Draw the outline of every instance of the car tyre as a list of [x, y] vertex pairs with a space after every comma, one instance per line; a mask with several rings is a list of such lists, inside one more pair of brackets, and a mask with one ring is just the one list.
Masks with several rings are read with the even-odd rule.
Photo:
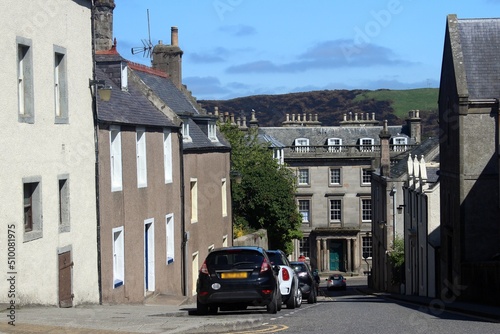
[[297, 303], [296, 301], [296, 297], [297, 291], [294, 289], [292, 289], [292, 291], [289, 296], [286, 302], [287, 309], [293, 309], [295, 308]]
[[316, 294], [315, 289], [311, 288], [310, 292], [308, 296], [307, 301], [310, 304], [315, 303], [316, 301]]
[[209, 304], [204, 304], [197, 300], [197, 314], [200, 315], [207, 315], [209, 311]]
[[302, 303], [303, 298], [302, 295], [302, 291], [300, 287], [297, 287], [296, 292], [295, 299], [294, 297], [295, 302], [295, 306], [296, 308], [300, 308]]
[[282, 310], [282, 306], [283, 302], [281, 292], [278, 286], [277, 291], [278, 291], [277, 302], [277, 310], [280, 311]]
[[268, 305], [267, 303], [266, 309], [267, 307], [267, 312], [271, 314], [276, 314], [278, 310], [278, 298], [277, 293], [275, 293], [272, 299]]

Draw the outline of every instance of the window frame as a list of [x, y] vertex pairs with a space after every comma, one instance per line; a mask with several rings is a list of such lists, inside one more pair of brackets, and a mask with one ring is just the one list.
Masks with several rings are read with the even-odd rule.
[[[391, 140], [391, 147], [392, 151], [401, 152], [407, 151], [408, 139], [407, 137], [397, 136], [395, 137], [391, 137], [390, 142]], [[401, 141], [403, 142], [398, 142]]]
[[59, 203], [59, 233], [70, 232], [70, 193], [69, 174], [63, 174], [58, 176], [58, 184], [59, 194], [58, 199]]
[[[112, 246], [113, 268], [113, 276], [112, 283], [113, 289], [115, 289], [125, 285], [125, 262], [124, 251], [125, 247], [124, 236], [124, 226], [120, 226], [112, 229]], [[114, 236], [118, 235], [118, 237]]]
[[137, 188], [143, 188], [147, 187], [148, 183], [147, 176], [147, 152], [146, 135], [147, 133], [145, 127], [136, 127], [136, 150], [137, 162], [136, 166], [137, 170]]
[[[372, 236], [364, 235], [362, 237], [362, 257], [365, 259], [372, 259], [373, 255], [373, 241]], [[365, 253], [370, 256], [364, 257]]]
[[[359, 139], [359, 151], [362, 152], [373, 152], [374, 150], [374, 139], [372, 138], [365, 137]], [[367, 141], [370, 143], [365, 143]]]
[[[342, 168], [332, 167], [329, 168], [328, 182], [330, 186], [342, 186]], [[339, 182], [338, 183], [332, 182], [332, 172], [334, 171], [338, 171], [338, 178]]]
[[[340, 198], [333, 197], [328, 199], [328, 220], [330, 224], [337, 224], [342, 223], [343, 213], [343, 200]], [[334, 208], [332, 208], [332, 206], [333, 202], [337, 203], [338, 201], [338, 207]]]
[[190, 181], [190, 188], [191, 208], [191, 223], [193, 224], [198, 222], [198, 182], [197, 178], [191, 178]]
[[309, 145], [309, 140], [310, 139], [301, 137], [302, 138], [296, 138], [294, 141], [294, 151], [296, 152], [305, 153], [309, 152], [309, 148], [310, 144]]
[[54, 45], [54, 106], [54, 110], [55, 124], [65, 124], [69, 123], [68, 89], [67, 66], [67, 52], [65, 48], [58, 46]]
[[208, 128], [208, 137], [211, 142], [217, 142], [219, 141], [217, 135], [217, 128], [215, 122], [210, 122], [207, 124]]
[[298, 168], [297, 171], [297, 182], [298, 186], [310, 186], [310, 172], [309, 168]]
[[341, 138], [337, 138], [333, 137], [327, 139], [328, 151], [331, 152], [341, 152], [342, 150], [342, 140]]
[[111, 192], [122, 191], [123, 187], [123, 178], [122, 155], [122, 145], [121, 141], [122, 133], [120, 126], [114, 125], [109, 126], [110, 150], [110, 174]]
[[164, 134], [163, 140], [164, 162], [164, 170], [165, 184], [172, 183], [173, 183], [173, 165], [172, 142], [172, 133], [170, 129], [164, 129], [163, 136]]
[[18, 110], [18, 122], [31, 124], [35, 123], [34, 86], [33, 51], [32, 40], [28, 38], [17, 36], [16, 38], [17, 52], [17, 78]]
[[[372, 217], [373, 211], [373, 205], [370, 197], [364, 197], [360, 199], [360, 210], [361, 220], [363, 223], [367, 223], [372, 222], [373, 216]], [[369, 219], [366, 219], [367, 216], [365, 214], [369, 215]], [[366, 207], [369, 206], [368, 208]]]
[[166, 265], [172, 264], [175, 260], [175, 228], [174, 215], [175, 214], [171, 213], [166, 215], [165, 221], [166, 227]]
[[[371, 168], [361, 168], [361, 186], [371, 186], [371, 182], [372, 172]], [[368, 177], [369, 177], [369, 181], [367, 182], [366, 182]]]
[[[24, 220], [23, 227], [23, 232], [24, 242], [35, 240], [43, 237], [43, 222], [42, 199], [42, 180], [41, 176], [34, 176], [32, 177], [28, 177], [22, 178], [23, 190], [23, 214]], [[30, 201], [29, 205], [31, 214], [30, 219], [31, 223], [28, 229], [26, 227], [26, 192], [29, 191], [29, 197]]]
[[[301, 221], [303, 225], [310, 225], [311, 223], [311, 199], [309, 198], [298, 198], [297, 200], [297, 204], [298, 210], [302, 218]], [[307, 203], [307, 210], [303, 209], [301, 204], [304, 204], [302, 203]], [[303, 212], [307, 212], [307, 216], [306, 218], [303, 214]]]
[[227, 182], [226, 178], [222, 178], [221, 181], [221, 191], [222, 211], [222, 215], [223, 217], [227, 217], [228, 215], [228, 210], [227, 191]]

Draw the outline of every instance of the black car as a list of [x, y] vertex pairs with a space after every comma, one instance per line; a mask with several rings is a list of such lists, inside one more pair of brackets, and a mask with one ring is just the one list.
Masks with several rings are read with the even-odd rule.
[[317, 302], [317, 287], [318, 283], [313, 274], [310, 267], [306, 262], [295, 261], [290, 262], [291, 266], [298, 276], [300, 289], [301, 288], [303, 299], [306, 299], [308, 303], [312, 304]]
[[265, 250], [259, 247], [236, 246], [215, 249], [209, 253], [200, 269], [197, 284], [197, 313], [203, 315], [209, 313], [215, 315], [220, 307], [244, 309], [248, 306], [266, 306], [268, 313], [276, 314], [278, 310], [278, 302], [281, 298], [276, 272], [273, 268]]

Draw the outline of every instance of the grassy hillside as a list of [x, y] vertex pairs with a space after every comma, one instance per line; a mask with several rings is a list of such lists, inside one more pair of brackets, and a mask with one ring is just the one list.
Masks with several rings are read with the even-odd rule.
[[438, 88], [422, 88], [422, 89], [400, 90], [386, 90], [366, 91], [357, 95], [354, 101], [362, 101], [368, 99], [373, 99], [377, 101], [390, 101], [394, 114], [400, 118], [403, 118], [407, 116], [409, 110], [437, 111]]
[[376, 119], [380, 121], [387, 120], [390, 125], [403, 124], [410, 110], [420, 110], [420, 115], [422, 119], [424, 136], [432, 136], [437, 135], [437, 104], [438, 88], [424, 88], [422, 89], [400, 90], [327, 90], [275, 95], [258, 95], [226, 100], [203, 100], [199, 101], [208, 112], [213, 112], [216, 105], [221, 113], [232, 113], [236, 115], [244, 114], [249, 121], [251, 109], [254, 109], [260, 126], [280, 126], [287, 114], [318, 114], [319, 121], [326, 126], [338, 125], [344, 114], [353, 113], [375, 113]]

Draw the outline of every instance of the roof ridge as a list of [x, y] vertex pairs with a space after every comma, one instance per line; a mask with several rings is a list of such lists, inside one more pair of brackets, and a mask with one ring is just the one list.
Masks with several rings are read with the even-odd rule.
[[129, 61], [128, 65], [131, 69], [150, 74], [156, 75], [165, 78], [169, 78], [168, 74], [160, 70], [141, 64]]

